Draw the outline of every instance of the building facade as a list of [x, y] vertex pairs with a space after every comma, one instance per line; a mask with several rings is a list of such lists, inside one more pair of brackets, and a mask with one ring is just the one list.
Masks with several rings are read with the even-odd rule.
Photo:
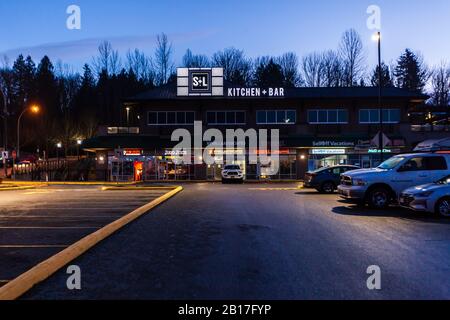
[[[224, 145], [221, 154], [213, 154], [219, 164], [228, 152], [243, 153], [245, 159], [237, 162], [245, 172], [247, 180], [273, 179], [277, 180], [302, 179], [306, 171], [338, 164], [350, 164], [362, 167], [375, 167], [381, 162], [381, 148], [384, 158], [412, 150], [420, 141], [446, 136], [449, 132], [417, 132], [410, 122], [411, 110], [417, 109], [429, 97], [397, 88], [382, 88], [382, 112], [379, 107], [377, 87], [329, 88], [241, 88], [225, 82], [223, 78], [223, 70], [219, 68], [204, 69], [178, 69], [177, 82], [124, 100], [124, 110], [127, 114], [127, 125], [123, 127], [102, 127], [95, 138], [85, 141], [82, 147], [87, 151], [95, 153], [97, 161], [97, 178], [103, 180], [219, 180], [222, 164], [210, 165], [175, 165], [174, 157], [180, 156], [173, 149], [178, 142], [170, 141], [174, 129], [185, 128], [193, 133], [194, 121], [201, 121], [205, 130], [215, 128], [224, 132], [228, 129], [279, 129], [280, 147], [279, 151], [280, 169], [277, 175], [268, 176], [265, 166], [261, 164], [250, 164], [248, 160], [252, 153], [262, 153], [268, 150], [251, 150], [246, 146]], [[380, 122], [381, 116], [383, 120], [383, 145], [379, 146]]]

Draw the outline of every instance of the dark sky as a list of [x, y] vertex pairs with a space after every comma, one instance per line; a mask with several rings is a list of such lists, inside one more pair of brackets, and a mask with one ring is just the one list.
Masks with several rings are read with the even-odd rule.
[[[46, 54], [54, 60], [62, 60], [78, 69], [85, 62], [90, 62], [99, 43], [108, 39], [123, 56], [128, 49], [140, 48], [150, 54], [154, 51], [156, 33], [166, 32], [173, 43], [175, 52], [175, 62], [179, 62], [188, 47], [195, 52], [209, 55], [218, 50], [232, 46], [242, 49], [251, 57], [262, 55], [278, 55], [287, 51], [294, 51], [300, 56], [312, 51], [336, 48], [343, 31], [353, 27], [362, 35], [369, 65], [374, 65], [376, 57], [376, 45], [371, 39], [372, 30], [368, 29], [366, 22], [369, 16], [366, 11], [369, 5], [378, 5], [381, 9], [384, 60], [391, 62], [407, 47], [420, 51], [431, 65], [450, 59], [450, 0], [313, 0], [177, 0], [71, 0], [1, 0], [0, 5], [0, 56], [7, 55], [11, 61], [20, 53], [32, 55], [36, 61]], [[81, 30], [68, 30], [66, 26], [67, 15], [66, 10], [71, 3], [81, 7]]]

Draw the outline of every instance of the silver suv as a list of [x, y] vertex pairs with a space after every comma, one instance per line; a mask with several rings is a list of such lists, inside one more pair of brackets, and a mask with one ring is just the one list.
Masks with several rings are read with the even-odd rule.
[[430, 183], [437, 181], [450, 174], [450, 154], [426, 153], [419, 153], [415, 154], [407, 154], [395, 156], [386, 161], [376, 168], [372, 169], [365, 169], [350, 171], [346, 173], [342, 176], [341, 184], [338, 188], [338, 192], [342, 198], [348, 201], [360, 204], [367, 204], [374, 208], [381, 209], [385, 208], [398, 199], [402, 191], [415, 186]]

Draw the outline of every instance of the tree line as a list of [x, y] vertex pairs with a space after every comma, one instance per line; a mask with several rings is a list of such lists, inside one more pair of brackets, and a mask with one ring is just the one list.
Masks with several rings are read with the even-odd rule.
[[[23, 119], [21, 139], [24, 148], [31, 152], [38, 150], [54, 153], [56, 144], [62, 143], [66, 153], [74, 152], [76, 140], [89, 138], [95, 135], [98, 125], [110, 125], [123, 126], [127, 124], [126, 113], [122, 105], [123, 99], [153, 88], [176, 82], [176, 67], [172, 43], [164, 33], [156, 38], [156, 48], [152, 55], [148, 55], [139, 49], [129, 50], [124, 57], [107, 42], [100, 43], [97, 55], [84, 65], [81, 73], [77, 72], [70, 66], [59, 61], [54, 63], [45, 55], [37, 65], [31, 57], [20, 56], [12, 63], [5, 57], [0, 72], [0, 87], [5, 99], [0, 99], [2, 117], [8, 119], [8, 138], [10, 147], [15, 146], [15, 121], [26, 105], [36, 103], [43, 109], [39, 116], [28, 115]], [[253, 59], [246, 56], [243, 50], [228, 48], [217, 52], [210, 56], [194, 53], [188, 48], [179, 67], [223, 67], [225, 80], [237, 86], [282, 87], [335, 87], [378, 86], [380, 71], [382, 87], [397, 87], [424, 93], [428, 84], [431, 104], [438, 106], [448, 106], [450, 102], [450, 67], [444, 63], [434, 68], [429, 68], [421, 55], [409, 49], [405, 50], [393, 65], [383, 63], [381, 69], [368, 70], [365, 50], [360, 36], [354, 29], [344, 32], [337, 48], [323, 52], [312, 52], [300, 58], [293, 52], [287, 52], [278, 57], [262, 56]], [[130, 124], [135, 124], [137, 120], [133, 115]]]

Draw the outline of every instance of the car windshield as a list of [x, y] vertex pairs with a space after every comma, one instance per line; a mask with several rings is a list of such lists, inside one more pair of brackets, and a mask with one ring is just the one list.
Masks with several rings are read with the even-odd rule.
[[330, 169], [330, 167], [322, 167], [320, 168], [310, 172], [311, 173], [320, 173], [322, 172]]
[[226, 165], [224, 169], [227, 170], [240, 170], [240, 167], [237, 165], [228, 165], [227, 167]]
[[394, 168], [406, 158], [402, 157], [392, 157], [381, 164], [378, 168], [388, 170], [394, 169]]
[[447, 176], [440, 180], [436, 182], [437, 184], [446, 185], [450, 185], [450, 175], [448, 176]]

